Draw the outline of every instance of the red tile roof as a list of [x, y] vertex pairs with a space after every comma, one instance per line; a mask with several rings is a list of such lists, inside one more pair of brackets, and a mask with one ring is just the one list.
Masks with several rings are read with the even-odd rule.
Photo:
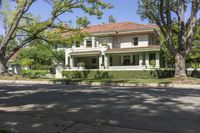
[[108, 32], [123, 31], [127, 31], [142, 30], [153, 29], [158, 28], [158, 26], [154, 24], [146, 24], [148, 25], [134, 23], [132, 22], [120, 22], [122, 23], [117, 23], [103, 24], [91, 26], [88, 27], [83, 29], [82, 31], [84, 32], [95, 33]]
[[[158, 28], [158, 26], [154, 24], [140, 24], [132, 22], [122, 22], [118, 23], [114, 23], [106, 24], [102, 24], [91, 26], [89, 26], [81, 30], [82, 32], [93, 33], [99, 33], [114, 32], [131, 31], [145, 30], [149, 30], [153, 29]], [[70, 34], [69, 32], [64, 35], [68, 35]]]

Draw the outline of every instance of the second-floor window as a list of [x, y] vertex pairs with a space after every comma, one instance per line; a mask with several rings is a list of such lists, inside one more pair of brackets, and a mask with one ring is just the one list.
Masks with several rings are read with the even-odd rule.
[[138, 37], [132, 37], [132, 43], [134, 46], [138, 46]]
[[86, 43], [86, 47], [87, 47], [91, 48], [92, 46], [92, 40], [87, 40]]

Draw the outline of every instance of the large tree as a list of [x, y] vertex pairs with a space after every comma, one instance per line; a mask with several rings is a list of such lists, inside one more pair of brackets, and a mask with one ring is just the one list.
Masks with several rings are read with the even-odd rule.
[[[198, 26], [197, 30], [194, 36], [194, 40], [192, 45], [192, 49], [190, 53], [186, 58], [186, 66], [192, 68], [200, 68], [200, 26]], [[174, 58], [170, 53], [168, 49], [167, 48], [167, 44], [166, 40], [165, 40], [163, 35], [161, 35], [160, 38], [160, 43], [162, 44], [161, 48], [162, 46], [162, 55], [164, 59], [165, 65], [165, 67], [170, 67], [174, 66], [175, 59]], [[173, 36], [173, 40], [175, 45], [176, 45], [175, 47], [179, 46], [178, 45], [178, 40], [177, 36]], [[178, 27], [177, 24], [172, 25]]]
[[[165, 40], [167, 43], [167, 47], [170, 53], [174, 58], [175, 60], [175, 77], [187, 77], [186, 72], [186, 67], [185, 62], [187, 55], [191, 52], [192, 48], [192, 45], [197, 28], [199, 24], [200, 19], [198, 15], [198, 13], [200, 9], [200, 1], [198, 0], [139, 0], [138, 11], [142, 19], [148, 19], [150, 23], [155, 23], [159, 26], [161, 34], [163, 35]], [[178, 44], [177, 46], [175, 41], [173, 37], [177, 37], [178, 39]], [[178, 27], [172, 25], [176, 22]], [[186, 14], [190, 14], [188, 18], [187, 19]]]
[[[0, 73], [3, 73], [7, 71], [6, 68], [7, 63], [10, 58], [20, 49], [26, 45], [27, 45], [32, 41], [38, 39], [49, 41], [47, 35], [49, 34], [54, 37], [53, 35], [48, 32], [52, 30], [52, 28], [54, 32], [56, 27], [57, 28], [62, 29], [62, 32], [70, 32], [75, 30], [73, 29], [68, 26], [58, 23], [56, 20], [60, 21], [59, 16], [63, 15], [67, 15], [67, 13], [72, 13], [74, 9], [78, 9], [90, 15], [95, 15], [99, 17], [101, 17], [103, 13], [102, 11], [103, 9], [111, 7], [111, 5], [105, 3], [101, 0], [45, 0], [46, 4], [50, 4], [48, 5], [51, 6], [52, 11], [50, 17], [45, 20], [41, 20], [40, 17], [34, 16], [30, 11], [31, 7], [37, 2], [42, 1], [38, 0], [13, 0], [6, 3], [11, 4], [12, 4], [11, 8], [0, 8], [1, 12], [0, 16], [3, 20], [4, 24], [2, 28], [4, 28], [5, 32], [2, 41], [0, 45]], [[18, 45], [16, 45], [13, 49], [8, 52], [6, 47], [9, 47], [10, 43], [13, 39], [18, 41]]]

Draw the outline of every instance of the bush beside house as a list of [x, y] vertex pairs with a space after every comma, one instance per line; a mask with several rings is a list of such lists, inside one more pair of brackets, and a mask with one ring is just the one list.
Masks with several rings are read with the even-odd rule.
[[49, 73], [48, 70], [22, 70], [22, 74], [24, 77], [35, 78], [46, 78], [46, 75]]

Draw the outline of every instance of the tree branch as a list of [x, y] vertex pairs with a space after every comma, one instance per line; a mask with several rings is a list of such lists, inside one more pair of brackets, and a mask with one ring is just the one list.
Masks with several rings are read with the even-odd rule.
[[22, 8], [19, 8], [18, 12], [16, 14], [15, 18], [13, 20], [12, 24], [11, 24], [9, 29], [3, 40], [2, 45], [3, 47], [1, 49], [2, 54], [5, 55], [5, 48], [8, 44], [10, 40], [10, 39], [13, 35], [16, 30], [17, 27], [22, 17], [28, 10], [35, 0], [32, 0], [29, 4], [28, 0], [27, 0], [23, 3]]
[[166, 22], [167, 26], [166, 30], [167, 32], [166, 39], [168, 43], [168, 45], [167, 45], [169, 50], [172, 55], [175, 55], [177, 51], [176, 50], [173, 43], [172, 32], [172, 22], [170, 10], [170, 5], [169, 1], [165, 1], [166, 9], [165, 7], [166, 15]]
[[191, 12], [190, 19], [188, 21], [189, 25], [186, 25], [189, 27], [185, 27], [188, 29], [188, 32], [186, 36], [186, 45], [187, 49], [186, 50], [186, 54], [187, 54], [191, 51], [192, 47], [193, 39], [194, 39], [194, 35], [196, 31], [197, 28], [195, 27], [197, 27], [199, 22], [198, 21], [200, 20], [197, 20], [197, 14], [200, 8], [200, 2], [197, 1], [199, 0], [193, 0], [192, 3]]

